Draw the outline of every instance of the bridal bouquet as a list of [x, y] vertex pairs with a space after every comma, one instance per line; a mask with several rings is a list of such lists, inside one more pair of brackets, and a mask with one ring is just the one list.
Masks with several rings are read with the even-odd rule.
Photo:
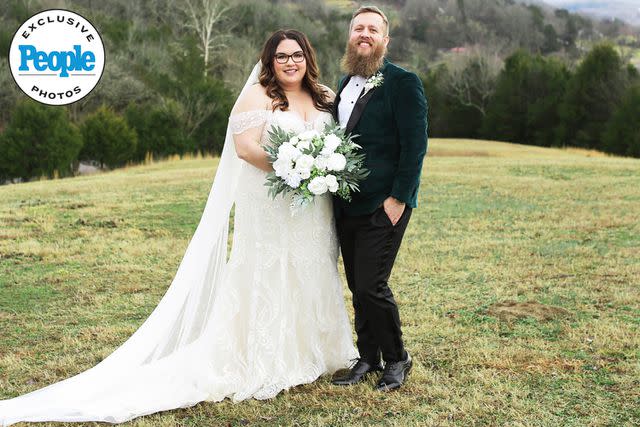
[[347, 200], [351, 200], [351, 193], [359, 190], [357, 183], [369, 175], [369, 171], [363, 168], [364, 154], [359, 152], [361, 147], [352, 141], [353, 136], [345, 134], [345, 130], [335, 123], [328, 123], [323, 132], [311, 130], [298, 134], [288, 132], [275, 125], [269, 131], [270, 143], [264, 147], [275, 170], [267, 175], [267, 181], [265, 185], [269, 187], [269, 194], [273, 199], [279, 194], [292, 194], [291, 206], [293, 213], [312, 202], [316, 196], [329, 192]]

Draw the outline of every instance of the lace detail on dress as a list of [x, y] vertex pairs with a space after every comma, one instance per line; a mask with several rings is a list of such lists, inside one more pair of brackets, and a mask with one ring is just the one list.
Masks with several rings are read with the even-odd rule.
[[[223, 343], [229, 342], [228, 351], [216, 353], [207, 359], [216, 367], [229, 366], [231, 353], [242, 368], [229, 368], [230, 372], [242, 373], [229, 381], [229, 389], [233, 391], [233, 401], [239, 401], [248, 398], [267, 399], [292, 386], [311, 382], [324, 373], [334, 371], [347, 365], [346, 361], [358, 354], [353, 347], [349, 322], [344, 306], [343, 293], [337, 266], [338, 248], [331, 198], [328, 194], [321, 195], [299, 215], [291, 218], [288, 197], [271, 198], [264, 185], [267, 173], [244, 162], [235, 196], [235, 209], [233, 243], [227, 270], [229, 286], [223, 290], [225, 301], [219, 304], [229, 308], [230, 314], [211, 323], [221, 325], [215, 336], [221, 340], [213, 346], [221, 351]], [[320, 132], [332, 117], [324, 112], [310, 122], [304, 121], [296, 112], [276, 110], [266, 119], [260, 142], [263, 146], [269, 143], [268, 131], [273, 126], [278, 126], [288, 132], [300, 133], [311, 128]]]
[[267, 121], [267, 119], [272, 112], [269, 110], [249, 110], [251, 111], [242, 112], [229, 116], [229, 122], [230, 128], [233, 134], [239, 134], [251, 128], [258, 127]]

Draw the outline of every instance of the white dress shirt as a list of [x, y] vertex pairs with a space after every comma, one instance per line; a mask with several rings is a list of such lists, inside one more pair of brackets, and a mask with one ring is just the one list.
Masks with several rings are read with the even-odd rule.
[[350, 81], [348, 83], [344, 88], [340, 95], [340, 101], [338, 107], [338, 115], [339, 123], [342, 127], [346, 127], [354, 107], [362, 92], [366, 79], [365, 77], [355, 75], [351, 77]]

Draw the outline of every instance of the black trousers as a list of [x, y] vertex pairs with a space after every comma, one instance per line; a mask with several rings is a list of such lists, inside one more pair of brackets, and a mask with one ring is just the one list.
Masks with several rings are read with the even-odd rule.
[[403, 360], [405, 355], [398, 309], [391, 290], [387, 284], [405, 231], [411, 215], [411, 208], [407, 207], [394, 227], [381, 206], [373, 214], [358, 216], [350, 216], [340, 215], [336, 222], [348, 286], [352, 293], [355, 313], [355, 328], [357, 335], [357, 345], [361, 358], [373, 364], [379, 363], [381, 354], [386, 363]]

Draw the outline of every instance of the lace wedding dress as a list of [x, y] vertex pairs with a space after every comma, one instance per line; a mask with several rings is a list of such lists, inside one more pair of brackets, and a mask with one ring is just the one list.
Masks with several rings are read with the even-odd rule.
[[[331, 116], [321, 112], [312, 123], [305, 122], [296, 112], [244, 111], [231, 117], [223, 154], [204, 213], [171, 286], [152, 314], [128, 341], [96, 366], [71, 378], [14, 399], [0, 401], [0, 426], [7, 426], [20, 421], [100, 421], [117, 423], [155, 412], [193, 405], [203, 401], [220, 401], [228, 397], [236, 402], [249, 398], [268, 399], [295, 385], [312, 382], [321, 375], [345, 367], [350, 359], [356, 357], [337, 268], [338, 247], [329, 196], [320, 197], [304, 211], [292, 218], [286, 198], [271, 199], [264, 184], [266, 173], [236, 158], [231, 135], [262, 126], [262, 144], [268, 141], [267, 131], [273, 124], [299, 132], [309, 128], [322, 129]], [[232, 252], [227, 260], [228, 215], [234, 203], [235, 207]]]

